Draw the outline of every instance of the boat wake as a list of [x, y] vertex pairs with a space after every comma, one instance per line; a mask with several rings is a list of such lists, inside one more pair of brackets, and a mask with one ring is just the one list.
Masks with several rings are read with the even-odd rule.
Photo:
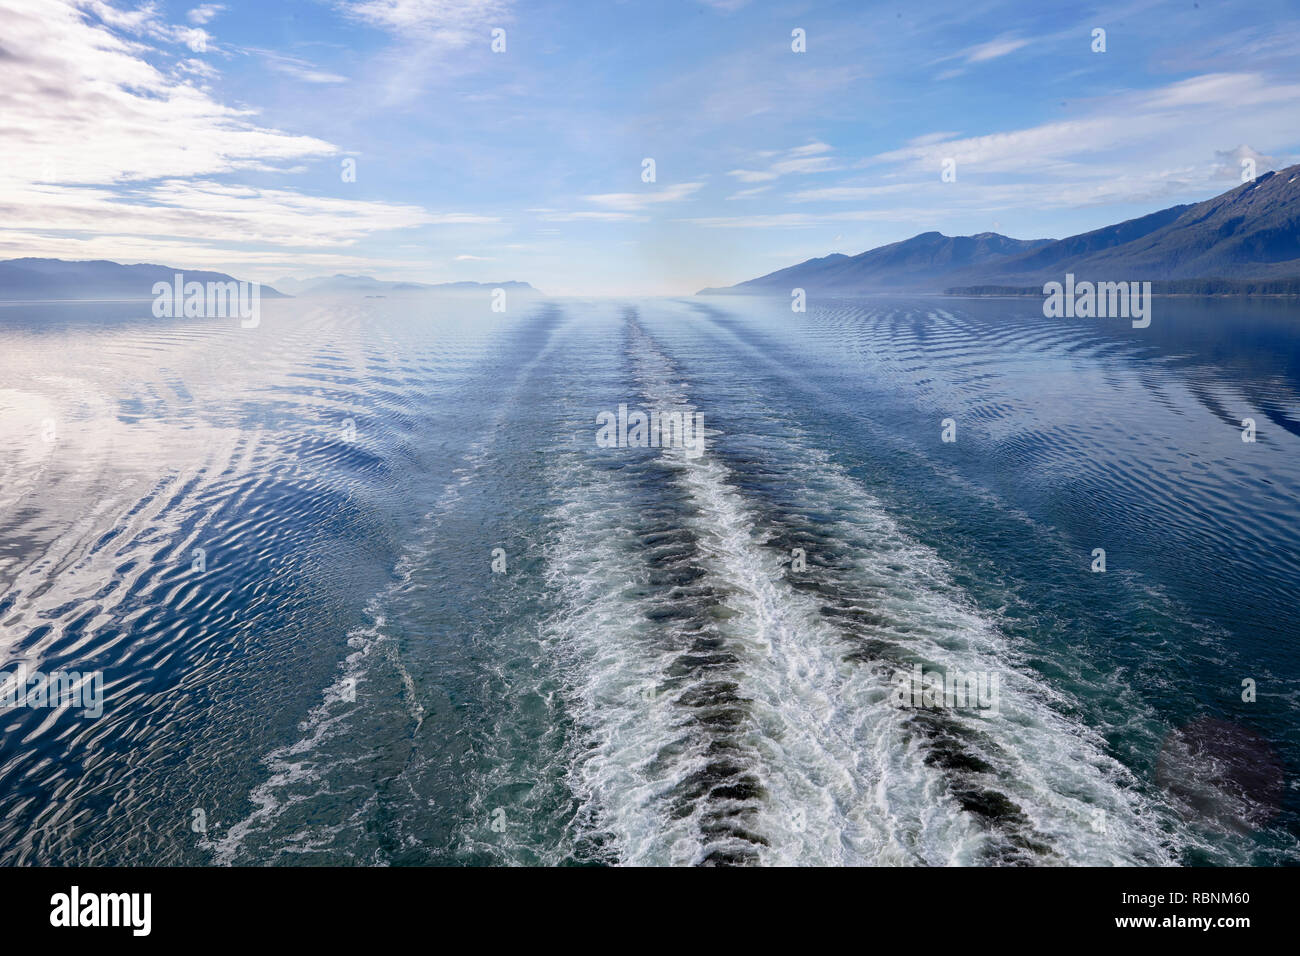
[[[561, 663], [574, 724], [569, 780], [580, 807], [574, 821], [620, 862], [642, 864], [1172, 864], [1179, 836], [1172, 818], [1147, 798], [1097, 734], [1069, 718], [1071, 703], [1031, 675], [990, 618], [963, 594], [939, 555], [905, 536], [880, 502], [792, 427], [772, 430], [760, 456], [729, 453], [723, 429], [709, 428], [709, 454], [693, 458], [678, 448], [601, 450], [568, 444], [551, 462], [556, 537], [548, 551], [549, 577], [558, 605], [544, 625], [545, 641]], [[625, 322], [626, 360], [645, 406], [692, 415], [699, 411], [673, 362], [629, 311]], [[965, 708], [897, 707], [898, 676], [919, 666], [926, 672], [995, 674], [1001, 697], [996, 715]]]

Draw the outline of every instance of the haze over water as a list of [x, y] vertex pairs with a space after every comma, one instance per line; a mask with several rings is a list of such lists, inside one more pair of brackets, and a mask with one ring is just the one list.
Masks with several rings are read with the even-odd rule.
[[[230, 320], [152, 318], [147, 302], [0, 306], [0, 662], [105, 673], [104, 716], [19, 707], [0, 714], [0, 860], [9, 864], [835, 863], [858, 864], [1275, 864], [1299, 862], [1300, 658], [1300, 337], [1292, 305], [1158, 298], [1148, 330], [1118, 320], [1044, 319], [1039, 299], [867, 298], [811, 303], [806, 315], [758, 298], [516, 301], [501, 315], [480, 299], [264, 300], [258, 329]], [[888, 702], [894, 673], [915, 666], [1000, 675], [1000, 712], [902, 710]], [[707, 451], [596, 447], [596, 417], [621, 405], [702, 413]], [[1242, 442], [1243, 418], [1257, 422], [1257, 442]], [[1106, 550], [1106, 572], [1092, 572], [1094, 548]]]

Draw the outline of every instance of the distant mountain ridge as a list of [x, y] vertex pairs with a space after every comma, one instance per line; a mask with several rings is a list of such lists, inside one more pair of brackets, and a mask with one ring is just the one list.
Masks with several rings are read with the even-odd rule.
[[951, 237], [932, 231], [853, 256], [835, 254], [807, 261], [725, 289], [705, 289], [703, 293], [760, 291], [801, 287], [810, 291], [851, 293], [864, 290], [911, 291], [931, 288], [954, 272], [1037, 250], [1052, 243], [1051, 239], [1019, 240], [989, 232], [968, 236]]
[[947, 237], [933, 231], [853, 256], [837, 254], [814, 259], [723, 289], [704, 289], [700, 294], [765, 292], [803, 288], [810, 294], [847, 294], [869, 292], [987, 292], [992, 289], [1027, 289], [1072, 273], [1081, 278], [1164, 282], [1168, 288], [1239, 293], [1245, 288], [1286, 288], [1300, 277], [1300, 164], [1277, 172], [1269, 172], [1207, 201], [1167, 208], [1148, 215], [1059, 240], [1015, 240], [990, 232], [968, 237]]
[[[183, 274], [186, 282], [239, 282], [233, 276], [218, 272], [184, 269], [154, 264], [122, 264], [107, 260], [69, 260], [38, 258], [20, 258], [0, 261], [0, 300], [23, 300], [152, 299], [154, 283], [159, 282], [173, 283], [177, 274]], [[260, 296], [267, 298], [283, 297], [283, 293], [268, 285], [260, 285]]]
[[[69, 260], [27, 257], [0, 261], [0, 301], [33, 300], [152, 299], [155, 282], [173, 283], [176, 275], [183, 274], [186, 282], [237, 282], [241, 280], [224, 273], [152, 264], [124, 264], [108, 260]], [[272, 285], [260, 284], [260, 295], [265, 298], [318, 294], [382, 294], [408, 292], [489, 290], [499, 288], [517, 292], [538, 292], [529, 283], [517, 281], [487, 282], [462, 281], [437, 284], [377, 280], [370, 277], [339, 275], [304, 280], [283, 278]]]
[[461, 281], [433, 284], [399, 281], [380, 280], [361, 275], [338, 274], [301, 280], [286, 277], [275, 281], [275, 285], [295, 295], [334, 294], [380, 294], [431, 291], [467, 291], [500, 288], [512, 291], [537, 291], [528, 282], [516, 281], [487, 282]]

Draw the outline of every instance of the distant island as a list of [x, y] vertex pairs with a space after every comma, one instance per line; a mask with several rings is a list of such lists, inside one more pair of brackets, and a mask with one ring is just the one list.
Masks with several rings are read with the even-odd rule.
[[[124, 264], [108, 260], [67, 260], [44, 258], [0, 259], [0, 301], [107, 300], [148, 300], [154, 298], [154, 285], [159, 282], [172, 284], [177, 274], [182, 274], [186, 282], [225, 283], [241, 281], [225, 273], [154, 264]], [[323, 294], [352, 294], [376, 296], [405, 292], [461, 292], [501, 288], [509, 291], [538, 293], [528, 282], [510, 281], [485, 283], [466, 281], [433, 284], [382, 281], [363, 276], [336, 275], [303, 280], [285, 278], [270, 284], [260, 284], [260, 296], [266, 298]]]
[[1277, 172], [1269, 172], [1205, 202], [1170, 207], [1138, 218], [1059, 240], [1043, 239], [1019, 240], [993, 233], [951, 237], [933, 231], [852, 256], [837, 254], [816, 258], [730, 287], [702, 289], [698, 294], [788, 293], [795, 287], [812, 294], [842, 295], [897, 292], [961, 295], [1041, 295], [1043, 284], [1070, 273], [1088, 279], [1151, 281], [1155, 294], [1216, 295], [1300, 295], [1300, 164]]

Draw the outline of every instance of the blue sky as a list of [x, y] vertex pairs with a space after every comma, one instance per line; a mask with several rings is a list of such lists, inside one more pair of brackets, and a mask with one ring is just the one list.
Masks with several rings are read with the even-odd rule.
[[[218, 269], [261, 281], [344, 272], [424, 281], [521, 279], [557, 295], [679, 294], [738, 281], [832, 251], [852, 253], [927, 231], [1060, 237], [1224, 191], [1239, 183], [1243, 157], [1263, 171], [1300, 161], [1300, 9], [1293, 1], [1116, 3], [966, 2], [513, 2], [509, 0], [228, 0], [224, 3], [0, 0], [0, 115], [5, 118], [6, 164], [0, 175], [0, 257], [106, 258]], [[656, 181], [642, 182], [643, 159], [654, 158]], [[505, 52], [492, 52], [492, 30], [505, 30]], [[806, 52], [790, 49], [795, 28], [806, 32]], [[956, 181], [941, 181], [943, 160], [955, 160]], [[1105, 29], [1106, 52], [1092, 51], [1096, 28]], [[343, 181], [346, 160], [355, 161], [355, 182]]]

